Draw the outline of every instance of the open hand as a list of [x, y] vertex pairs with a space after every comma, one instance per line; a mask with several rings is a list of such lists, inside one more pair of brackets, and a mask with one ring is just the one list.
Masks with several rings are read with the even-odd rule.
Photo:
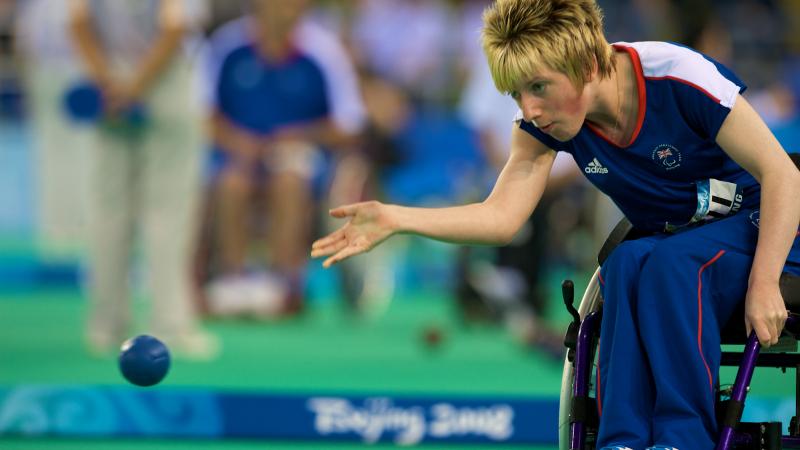
[[323, 267], [327, 268], [340, 261], [355, 255], [368, 251], [393, 234], [395, 231], [386, 211], [386, 206], [376, 201], [365, 202], [342, 206], [331, 210], [330, 215], [337, 218], [350, 218], [346, 224], [332, 233], [316, 241], [312, 245], [311, 258], [329, 256], [323, 263]]
[[760, 343], [765, 349], [777, 343], [788, 316], [786, 308], [777, 282], [773, 283], [762, 283], [754, 282], [749, 286], [745, 302], [745, 323], [748, 336], [751, 330], [755, 330]]

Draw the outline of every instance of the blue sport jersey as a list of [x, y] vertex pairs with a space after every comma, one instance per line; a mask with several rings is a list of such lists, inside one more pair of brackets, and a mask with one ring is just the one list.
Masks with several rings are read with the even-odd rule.
[[209, 72], [213, 107], [234, 124], [255, 134], [267, 135], [285, 126], [299, 125], [327, 118], [346, 133], [360, 130], [364, 120], [364, 113], [359, 94], [355, 73], [344, 50], [335, 37], [310, 21], [301, 22], [292, 36], [293, 54], [283, 61], [270, 61], [261, 55], [256, 44], [256, 30], [259, 25], [249, 16], [225, 24], [212, 36], [210, 44]]
[[629, 144], [621, 148], [610, 142], [589, 124], [585, 124], [577, 135], [569, 142], [559, 142], [522, 119], [521, 111], [515, 116], [521, 128], [555, 150], [569, 152], [591, 182], [610, 197], [635, 227], [645, 231], [673, 231], [689, 224], [725, 216], [743, 209], [757, 208], [760, 200], [760, 186], [754, 178], [730, 158], [715, 142], [718, 131], [738, 96], [746, 87], [731, 71], [707, 56], [686, 47], [664, 42], [622, 42], [614, 44], [615, 49], [628, 52], [635, 68], [639, 97], [639, 112], [636, 129]]

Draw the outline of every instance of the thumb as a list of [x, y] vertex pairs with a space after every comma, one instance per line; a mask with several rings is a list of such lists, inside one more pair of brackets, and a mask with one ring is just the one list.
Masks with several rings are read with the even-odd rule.
[[749, 319], [745, 318], [745, 322], [746, 336], [744, 337], [749, 337], [749, 334], [750, 336], [752, 330], [752, 326]]
[[334, 208], [329, 211], [329, 214], [333, 217], [342, 218], [355, 215], [359, 204], [351, 204], [349, 205], [345, 205]]

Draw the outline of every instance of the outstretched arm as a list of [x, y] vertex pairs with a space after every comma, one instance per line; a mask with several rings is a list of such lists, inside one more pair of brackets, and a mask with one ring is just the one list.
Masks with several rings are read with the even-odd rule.
[[779, 278], [797, 231], [800, 220], [800, 204], [797, 200], [800, 189], [800, 174], [767, 126], [744, 98], [740, 96], [723, 124], [717, 137], [718, 144], [738, 163], [758, 180], [761, 185], [760, 225], [757, 246], [750, 274], [748, 291], [746, 299], [746, 324], [748, 333], [754, 328], [762, 345], [767, 346], [776, 343], [787, 317], [787, 313], [779, 288]]
[[328, 257], [323, 264], [326, 268], [346, 258], [369, 250], [395, 233], [411, 233], [443, 241], [461, 243], [497, 245], [508, 243], [534, 210], [544, 190], [555, 153], [539, 141], [515, 126], [513, 130], [511, 154], [490, 195], [483, 202], [447, 208], [418, 208], [384, 204], [374, 201], [347, 205], [331, 210], [331, 215], [338, 218], [349, 218], [348, 222], [338, 230], [313, 243], [311, 257]]

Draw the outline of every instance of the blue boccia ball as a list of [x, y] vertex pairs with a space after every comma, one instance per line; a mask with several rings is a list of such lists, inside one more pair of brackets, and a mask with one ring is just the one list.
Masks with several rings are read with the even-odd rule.
[[165, 344], [156, 338], [148, 335], [141, 335], [127, 340], [122, 344], [119, 359], [119, 367], [122, 374], [130, 383], [140, 386], [151, 386], [160, 382], [166, 375], [170, 366], [170, 356], [169, 351]]
[[101, 91], [95, 84], [87, 82], [81, 82], [68, 89], [63, 100], [65, 109], [68, 116], [76, 122], [89, 123], [97, 121], [103, 115], [103, 100]]
[[[95, 83], [84, 81], [75, 84], [68, 89], [64, 95], [63, 102], [63, 106], [68, 116], [74, 121], [79, 123], [88, 124], [94, 123], [104, 118], [105, 103], [101, 89]], [[141, 128], [147, 125], [148, 119], [148, 113], [146, 107], [141, 103], [138, 102], [131, 105], [121, 113], [121, 118], [126, 124], [135, 128]]]

